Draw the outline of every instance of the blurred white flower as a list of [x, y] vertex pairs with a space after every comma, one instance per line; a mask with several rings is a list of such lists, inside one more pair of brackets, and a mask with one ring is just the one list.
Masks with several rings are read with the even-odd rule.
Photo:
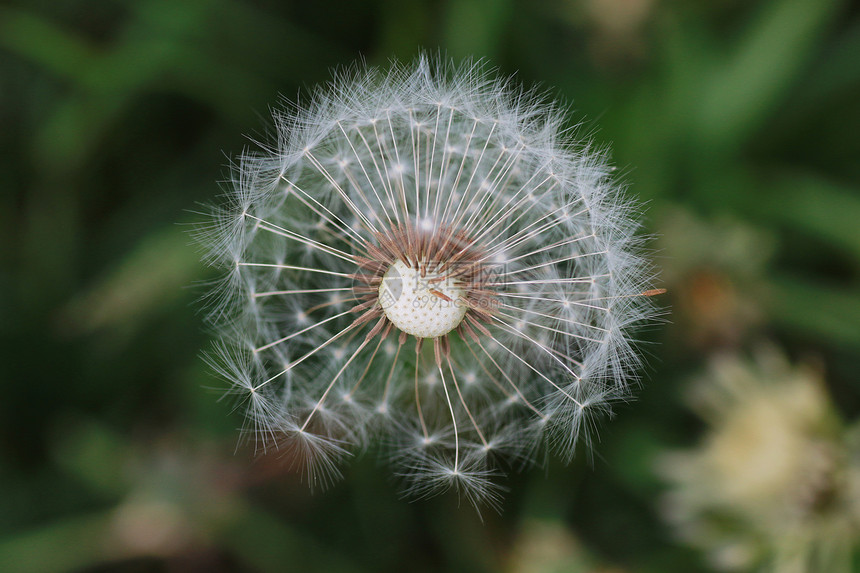
[[601, 564], [599, 559], [591, 555], [581, 540], [560, 520], [530, 517], [523, 521], [516, 536], [512, 538], [504, 571], [508, 573], [624, 573], [623, 569]]
[[716, 359], [708, 375], [695, 387], [694, 404], [711, 429], [697, 450], [667, 455], [660, 462], [660, 473], [674, 485], [665, 503], [666, 514], [684, 540], [706, 549], [713, 564], [724, 570], [747, 569], [757, 565], [778, 572], [851, 572], [850, 553], [860, 534], [860, 463], [855, 433], [844, 429], [819, 377], [810, 369], [794, 368], [773, 351], [759, 353], [757, 363], [747, 363], [734, 358]]
[[595, 413], [607, 411], [611, 401], [625, 398], [638, 360], [629, 339], [628, 328], [655, 314], [649, 302], [651, 271], [640, 255], [635, 208], [620, 195], [603, 155], [572, 139], [557, 108], [537, 95], [491, 77], [479, 63], [456, 67], [421, 57], [414, 65], [343, 72], [302, 106], [276, 113], [277, 144], [240, 157], [227, 203], [203, 232], [213, 262], [227, 269], [227, 276], [212, 293], [213, 317], [223, 339], [209, 358], [247, 407], [249, 426], [264, 447], [275, 442], [303, 465], [313, 486], [338, 475], [340, 458], [375, 441], [386, 444], [410, 495], [429, 495], [453, 487], [473, 502], [497, 500], [499, 462], [529, 463], [547, 443], [568, 460]]

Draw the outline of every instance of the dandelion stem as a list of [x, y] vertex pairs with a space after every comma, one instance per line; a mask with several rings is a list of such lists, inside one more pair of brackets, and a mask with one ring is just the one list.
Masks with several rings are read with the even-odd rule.
[[480, 339], [476, 338], [476, 342], [483, 352], [509, 383], [516, 393], [519, 398], [534, 412], [542, 419], [546, 419], [546, 416], [538, 409], [525, 397], [520, 389], [517, 385], [500, 365], [496, 361], [480, 341]]
[[290, 371], [293, 368], [318, 352], [345, 334], [360, 325], [354, 322], [342, 330], [295, 361], [292, 362], [279, 372], [258, 385], [254, 389], [255, 391], [270, 383], [274, 380]]
[[[375, 228], [373, 224], [364, 214], [352, 201], [346, 193], [325, 168], [314, 156], [308, 149], [306, 155], [310, 162], [331, 185], [336, 190], [343, 200], [345, 204], [349, 206], [354, 215], [358, 217], [366, 226], [367, 228], [375, 233], [379, 234], [379, 230]], [[368, 203], [368, 206], [375, 216], [375, 213]]]
[[454, 369], [451, 362], [450, 355], [446, 355], [446, 361], [456, 390], [461, 403], [465, 410], [482, 443], [485, 448], [489, 447], [488, 443], [484, 435], [476, 421], [464, 398], [457, 380]]
[[455, 449], [454, 472], [459, 472], [459, 434], [455, 412], [451, 401], [440, 360], [440, 338], [434, 338], [434, 349], [436, 357], [436, 363], [441, 379], [443, 389], [451, 416], [455, 441]]
[[312, 240], [300, 234], [289, 231], [262, 219], [247, 214], [248, 217], [258, 221], [259, 223], [258, 228], [296, 241], [342, 259], [353, 264], [355, 260], [353, 256], [333, 247], [327, 246]]
[[418, 381], [421, 343], [422, 339], [417, 339], [416, 343], [415, 374], [414, 381], [415, 399], [417, 411], [425, 442], [429, 440], [429, 434], [423, 414], [420, 399], [420, 394]]
[[331, 218], [319, 212], [319, 211], [297, 195], [296, 196], [303, 204], [312, 210], [326, 221], [336, 227], [338, 227], [349, 234], [363, 244], [367, 244], [367, 240], [359, 233], [341, 219], [330, 210], [310, 195], [300, 187], [281, 174], [281, 178], [293, 188], [303, 195], [331, 216]]
[[339, 370], [327, 387], [323, 394], [310, 413], [299, 430], [299, 432], [303, 432], [309, 423], [313, 416], [320, 408], [337, 381], [346, 369], [364, 348], [371, 339], [365, 339], [347, 361]]
[[405, 341], [403, 336], [398, 342], [398, 344], [385, 384], [381, 400], [382, 405], [386, 405], [392, 379], [398, 362], [398, 357]]
[[353, 278], [354, 275], [347, 273], [343, 273], [316, 268], [290, 265], [273, 263], [261, 263], [239, 262], [238, 261], [237, 266], [260, 267], [265, 267], [312, 272], [347, 278]]
[[385, 339], [385, 336], [379, 336], [379, 340], [365, 368], [352, 389], [348, 392], [347, 397], [351, 397], [358, 389], [368, 373], [377, 353]]
[[[453, 221], [454, 228], [459, 227], [462, 219], [467, 214], [469, 209], [474, 205], [473, 200], [470, 200], [462, 214], [460, 214], [460, 209], [466, 202], [467, 196], [475, 177], [479, 170], [480, 166], [498, 122], [493, 122], [492, 126], [489, 133], [486, 138], [484, 145], [478, 158], [471, 170], [471, 175], [464, 191], [462, 199], [458, 204], [454, 214], [451, 218]], [[475, 195], [477, 197], [478, 188]], [[500, 153], [499, 159], [502, 157]], [[491, 172], [495, 164], [490, 170]]]
[[503, 344], [494, 336], [489, 337], [499, 346], [510, 354], [557, 390], [578, 406], [582, 407], [582, 404], [556, 383], [551, 380], [524, 359], [511, 350]]
[[[530, 342], [548, 354], [571, 375], [578, 381], [581, 381], [580, 376], [572, 370], [557, 357], [550, 350], [547, 346], [537, 341], [525, 334], [519, 331], [509, 324], [495, 316], [492, 318], [502, 325], [502, 329], [510, 333], [520, 337]], [[598, 343], [603, 341], [594, 341]], [[577, 337], [581, 339], [585, 337]]]
[[[572, 332], [564, 331], [545, 325], [499, 311], [498, 310], [495, 316], [501, 316], [516, 321], [516, 324], [522, 324], [551, 331], [562, 335], [597, 343], [603, 343], [603, 340], [580, 335]], [[500, 319], [496, 319], [500, 322], [516, 330], [515, 325], [504, 321]], [[517, 308], [518, 310], [540, 314], [535, 312]], [[597, 327], [594, 328], [607, 332], [608, 330]], [[557, 317], [550, 317], [559, 320], [565, 320]], [[550, 315], [541, 315], [545, 317]], [[580, 325], [583, 326], [591, 326], [589, 325]]]
[[259, 292], [261, 293], [254, 293], [253, 296], [258, 298], [263, 297], [284, 295], [297, 294], [310, 294], [334, 292], [354, 291], [354, 287], [337, 287], [335, 288], [300, 289]]
[[350, 313], [351, 309], [344, 312], [332, 316], [291, 334], [269, 343], [254, 349], [254, 352], [257, 353], [296, 337], [333, 320], [335, 320]]

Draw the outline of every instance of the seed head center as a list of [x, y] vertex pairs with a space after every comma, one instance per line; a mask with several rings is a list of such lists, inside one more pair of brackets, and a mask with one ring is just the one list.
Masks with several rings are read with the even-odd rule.
[[399, 330], [420, 338], [436, 338], [446, 334], [458, 326], [464, 317], [468, 309], [464, 301], [465, 291], [458, 285], [456, 280], [442, 274], [425, 269], [424, 274], [398, 259], [386, 272], [382, 279], [379, 289], [379, 301], [386, 316]]

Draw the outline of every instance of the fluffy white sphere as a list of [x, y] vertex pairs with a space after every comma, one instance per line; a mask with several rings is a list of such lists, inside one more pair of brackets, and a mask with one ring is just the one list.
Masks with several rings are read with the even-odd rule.
[[377, 440], [394, 445], [392, 457], [410, 492], [420, 496], [453, 486], [473, 500], [494, 500], [498, 459], [532, 460], [546, 443], [569, 460], [589, 417], [626, 395], [637, 361], [627, 330], [652, 314], [649, 267], [640, 255], [635, 208], [621, 196], [603, 156], [563, 127], [563, 115], [542, 97], [493, 77], [479, 63], [456, 67], [423, 57], [410, 65], [392, 65], [388, 71], [358, 68], [338, 75], [306, 104], [276, 114], [277, 141], [271, 148], [239, 157], [228, 201], [204, 233], [213, 260], [228, 271], [214, 295], [213, 319], [223, 334], [212, 361], [246, 401], [250, 423], [263, 444], [284, 441], [315, 484], [337, 474], [340, 458]]

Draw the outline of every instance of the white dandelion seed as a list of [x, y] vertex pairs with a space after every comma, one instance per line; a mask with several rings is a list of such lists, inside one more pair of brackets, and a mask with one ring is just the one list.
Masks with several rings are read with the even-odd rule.
[[316, 93], [307, 107], [276, 113], [277, 145], [239, 158], [228, 203], [202, 233], [214, 261], [228, 272], [212, 296], [212, 320], [221, 327], [222, 339], [213, 360], [248, 407], [248, 425], [264, 445], [286, 443], [314, 486], [338, 476], [341, 459], [373, 442], [388, 443], [397, 473], [405, 478], [407, 495], [424, 496], [452, 488], [475, 504], [497, 502], [500, 489], [494, 482], [506, 463], [529, 463], [547, 445], [568, 461], [598, 414], [628, 394], [638, 361], [628, 330], [653, 314], [650, 267], [639, 254], [635, 206], [623, 199], [603, 155], [571, 139], [559, 110], [537, 95], [491, 77], [479, 63], [456, 67], [420, 56], [415, 65], [345, 72]]

